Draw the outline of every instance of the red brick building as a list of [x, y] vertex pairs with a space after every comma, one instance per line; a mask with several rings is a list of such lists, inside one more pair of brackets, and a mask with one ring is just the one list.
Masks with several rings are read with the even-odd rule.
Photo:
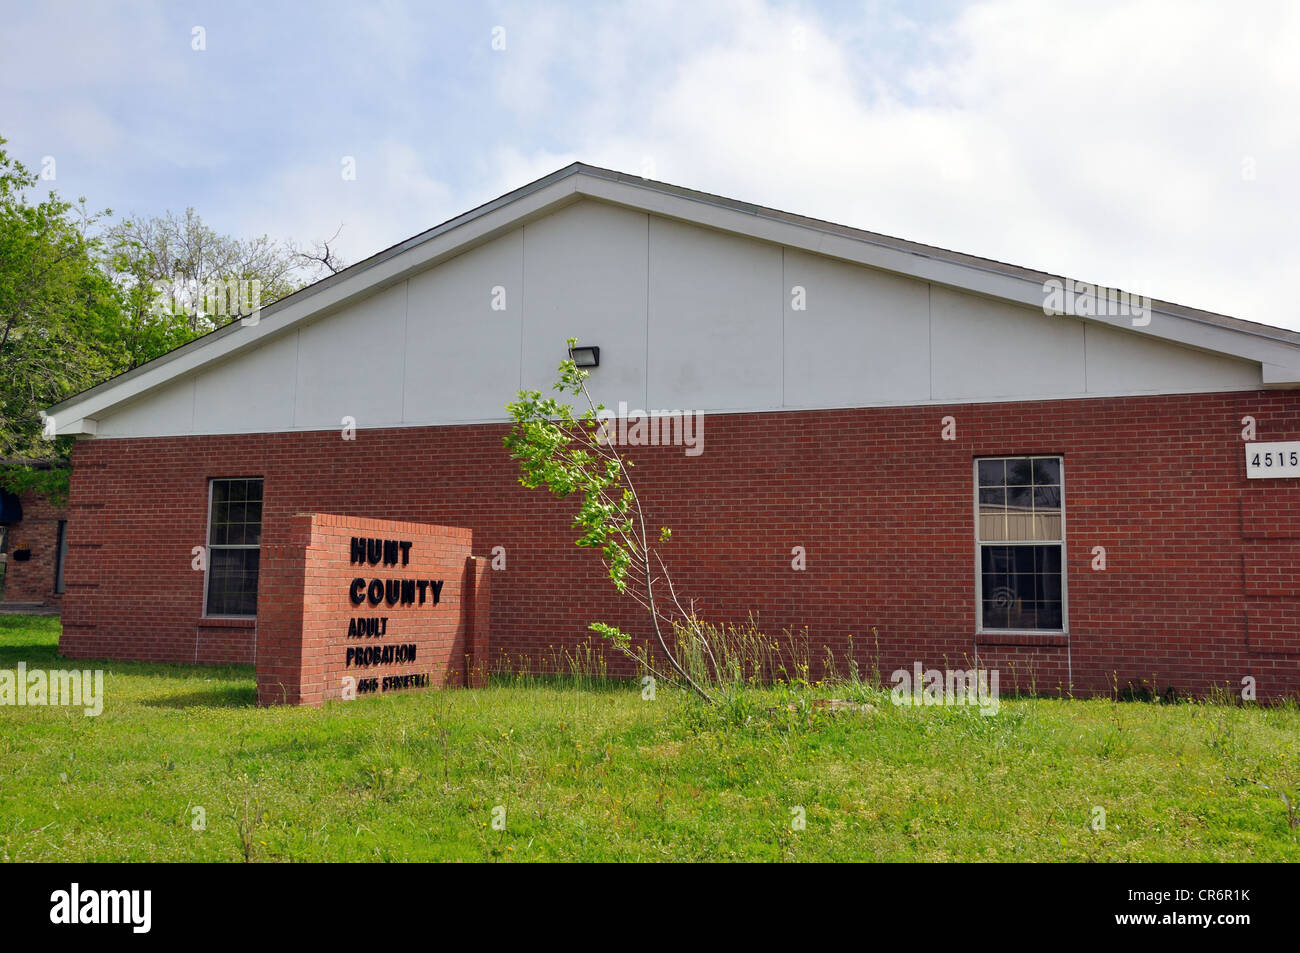
[[18, 494], [3, 492], [0, 496], [0, 606], [54, 608], [61, 603], [65, 587], [65, 568], [67, 516], [66, 507], [55, 503], [42, 494], [33, 492]]
[[812, 642], [879, 668], [980, 664], [1001, 669], [1002, 689], [1102, 691], [1131, 682], [1192, 693], [1252, 682], [1262, 698], [1300, 689], [1300, 334], [1077, 284], [1039, 273], [576, 164], [448, 222], [51, 410], [59, 432], [82, 435], [74, 455], [62, 651], [69, 656], [250, 663], [256, 654], [259, 549], [284, 542], [294, 513], [317, 512], [471, 528], [476, 553], [492, 559], [492, 654], [539, 656], [586, 639], [595, 619], [641, 630], [637, 612], [616, 597], [595, 555], [572, 545], [571, 506], [522, 487], [503, 447], [505, 404], [519, 388], [548, 389], [568, 336], [601, 350], [589, 383], [596, 396], [630, 421], [693, 422], [667, 444], [627, 446], [649, 514], [671, 528], [674, 582], [717, 622], [757, 616], [764, 630], [806, 629]]

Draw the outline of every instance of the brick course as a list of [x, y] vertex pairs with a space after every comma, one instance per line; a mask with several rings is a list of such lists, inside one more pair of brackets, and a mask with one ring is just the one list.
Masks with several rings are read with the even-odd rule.
[[[886, 673], [913, 664], [960, 666], [974, 659], [1003, 668], [1002, 687], [1054, 691], [1072, 676], [1076, 691], [1106, 691], [1130, 681], [1197, 693], [1254, 676], [1262, 696], [1300, 691], [1300, 637], [1294, 579], [1300, 527], [1300, 487], [1292, 480], [1245, 480], [1240, 418], [1255, 416], [1260, 440], [1300, 440], [1300, 393], [1262, 392], [719, 415], [706, 418], [704, 455], [687, 458], [680, 447], [633, 448], [635, 478], [651, 519], [674, 529], [667, 556], [677, 584], [711, 620], [744, 621], [752, 612], [767, 631], [807, 627], [813, 642], [857, 659]], [[324, 512], [471, 528], [480, 557], [504, 546], [505, 570], [476, 569], [491, 578], [492, 655], [533, 656], [584, 641], [593, 619], [645, 633], [634, 606], [617, 598], [596, 555], [573, 546], [572, 503], [523, 489], [501, 442], [505, 424], [358, 431], [350, 442], [334, 431], [85, 441], [75, 449], [62, 649], [67, 654], [187, 662], [253, 662], [254, 628], [201, 621], [203, 578], [190, 567], [192, 547], [204, 542], [209, 477], [263, 476], [265, 547], [288, 542], [294, 513]], [[973, 457], [1032, 454], [1064, 455], [1070, 636], [976, 636]], [[1107, 571], [1091, 570], [1094, 546], [1107, 549]], [[940, 439], [941, 419], [957, 420], [957, 440]], [[807, 551], [807, 570], [791, 570], [793, 546]]]

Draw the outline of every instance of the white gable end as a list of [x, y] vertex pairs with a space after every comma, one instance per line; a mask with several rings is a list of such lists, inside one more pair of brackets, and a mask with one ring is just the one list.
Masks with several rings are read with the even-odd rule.
[[359, 429], [505, 421], [504, 406], [521, 387], [549, 390], [568, 336], [601, 348], [601, 366], [592, 373], [592, 392], [609, 407], [737, 412], [1247, 390], [1266, 386], [1269, 361], [1252, 358], [1254, 348], [1290, 366], [1295, 344], [1245, 341], [1243, 354], [1211, 349], [1231, 329], [1207, 328], [1195, 348], [1118, 324], [1044, 315], [1041, 308], [917, 275], [897, 272], [746, 234], [713, 219], [685, 221], [671, 208], [649, 210], [570, 192], [513, 226], [482, 230], [476, 241], [426, 266], [403, 271], [393, 263], [363, 296], [347, 296], [343, 283], [248, 328], [237, 327], [216, 339], [206, 360], [200, 351], [178, 355], [173, 367], [147, 365], [139, 377], [105, 385], [55, 408], [56, 424], [108, 437], [338, 429], [351, 419]]

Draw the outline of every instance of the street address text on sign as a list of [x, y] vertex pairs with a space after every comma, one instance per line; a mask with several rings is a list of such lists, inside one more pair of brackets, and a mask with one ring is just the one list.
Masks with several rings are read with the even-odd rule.
[[1246, 473], [1247, 479], [1288, 478], [1300, 478], [1300, 441], [1292, 442], [1250, 442], [1245, 444]]

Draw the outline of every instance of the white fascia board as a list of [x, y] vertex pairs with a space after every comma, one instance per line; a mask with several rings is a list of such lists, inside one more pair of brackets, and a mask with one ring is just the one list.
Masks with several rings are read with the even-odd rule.
[[[771, 217], [627, 183], [579, 175], [576, 190], [587, 197], [822, 255], [1042, 310], [1045, 292], [1041, 281], [958, 262], [954, 262], [827, 231], [802, 223], [784, 222]], [[1149, 325], [1137, 328], [1125, 316], [1082, 316], [1078, 319], [1105, 324], [1127, 332], [1155, 336], [1181, 345], [1267, 365], [1264, 382], [1272, 387], [1300, 384], [1300, 346], [1158, 309], [1151, 304]]]
[[96, 436], [98, 432], [98, 422], [91, 418], [74, 419], [60, 426], [56, 418], [56, 436], [75, 436], [79, 437]]
[[1300, 387], [1300, 371], [1294, 366], [1281, 366], [1274, 364], [1262, 363], [1262, 378], [1266, 387], [1281, 389], [1292, 389]]
[[76, 433], [71, 427], [85, 418], [101, 417], [107, 411], [201, 367], [219, 361], [270, 338], [284, 334], [308, 319], [315, 319], [440, 262], [472, 248], [541, 215], [576, 200], [574, 181], [572, 177], [560, 180], [485, 213], [377, 263], [342, 281], [260, 317], [256, 324], [232, 323], [197, 347], [154, 365], [144, 365], [139, 373], [59, 406], [53, 416], [57, 433]]

